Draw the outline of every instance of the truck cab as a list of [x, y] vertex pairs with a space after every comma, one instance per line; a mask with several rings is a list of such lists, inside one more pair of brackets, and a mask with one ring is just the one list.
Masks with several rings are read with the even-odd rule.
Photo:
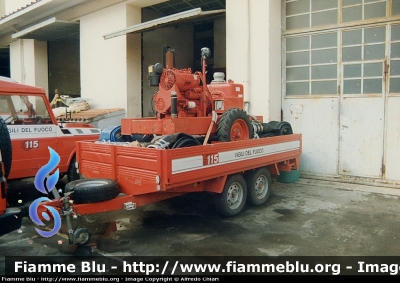
[[8, 78], [0, 77], [0, 115], [6, 124], [11, 138], [12, 150], [12, 156], [3, 156], [5, 168], [5, 174], [8, 180], [27, 178], [35, 176], [39, 169], [48, 163], [49, 159], [49, 147], [58, 153], [60, 157], [60, 161], [58, 165], [60, 176], [67, 175], [69, 182], [79, 178], [79, 174], [76, 173], [75, 166], [75, 142], [85, 140], [98, 140], [101, 131], [88, 123], [59, 123], [54, 114], [49, 101], [43, 88], [25, 85], [16, 82]]

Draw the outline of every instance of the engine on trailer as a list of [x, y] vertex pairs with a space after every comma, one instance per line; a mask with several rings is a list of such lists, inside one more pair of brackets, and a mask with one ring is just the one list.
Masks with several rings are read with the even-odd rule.
[[125, 140], [131, 140], [133, 136], [139, 135], [137, 141], [141, 141], [140, 135], [148, 137], [153, 135], [154, 139], [146, 146], [160, 148], [172, 148], [190, 146], [218, 142], [235, 141], [293, 133], [289, 123], [282, 121], [272, 121], [264, 124], [261, 117], [251, 116], [246, 112], [244, 104], [244, 86], [231, 80], [225, 80], [225, 74], [221, 72], [214, 73], [212, 82], [207, 83], [206, 76], [206, 61], [211, 55], [210, 49], [206, 47], [201, 49], [202, 70], [193, 72], [191, 68], [179, 69], [175, 67], [175, 50], [167, 46], [163, 46], [163, 63], [157, 63], [148, 67], [148, 78], [150, 86], [159, 87], [153, 96], [153, 101], [156, 117], [146, 118], [122, 119], [120, 132]]
[[[163, 60], [165, 67], [160, 63], [149, 66], [149, 82], [150, 86], [156, 86], [160, 88], [153, 97], [155, 110], [158, 118], [179, 117], [206, 117], [212, 112], [212, 98], [206, 84], [205, 72], [192, 72], [192, 68], [180, 69], [175, 68], [175, 50], [167, 46], [164, 46]], [[212, 54], [208, 48], [203, 48], [201, 56], [203, 60], [207, 59]]]

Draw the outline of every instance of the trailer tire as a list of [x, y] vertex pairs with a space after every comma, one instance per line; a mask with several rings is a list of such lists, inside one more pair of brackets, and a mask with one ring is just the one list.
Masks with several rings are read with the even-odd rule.
[[244, 110], [236, 108], [232, 108], [223, 113], [218, 124], [217, 131], [217, 136], [219, 141], [225, 142], [230, 141], [245, 140], [252, 139], [254, 135], [254, 129], [249, 117]]
[[243, 209], [245, 205], [247, 196], [247, 186], [244, 177], [240, 174], [229, 175], [225, 184], [224, 189], [221, 194], [218, 195], [217, 202], [217, 208], [222, 215], [227, 217], [231, 217], [239, 214]]
[[72, 192], [71, 198], [74, 202], [78, 204], [87, 203], [93, 203], [105, 201], [112, 199], [118, 196], [120, 190], [118, 184], [115, 180], [103, 178], [90, 178], [86, 179], [81, 179], [69, 182], [65, 186], [65, 192]]
[[270, 195], [271, 191], [271, 176], [269, 171], [265, 167], [261, 167], [254, 170], [250, 171], [246, 174], [247, 186], [248, 194], [247, 201], [250, 205], [257, 206], [261, 205], [266, 203]]
[[10, 172], [12, 161], [12, 147], [10, 135], [6, 124], [2, 117], [0, 117], [0, 149], [5, 171], [5, 178], [7, 178]]
[[75, 166], [76, 160], [76, 156], [74, 155], [68, 168], [67, 175], [68, 182], [70, 182], [76, 180], [81, 179], [80, 175], [77, 171], [76, 167]]
[[89, 229], [82, 227], [76, 229], [73, 234], [74, 242], [77, 246], [81, 246], [80, 247], [85, 245], [90, 241], [91, 237], [91, 232]]

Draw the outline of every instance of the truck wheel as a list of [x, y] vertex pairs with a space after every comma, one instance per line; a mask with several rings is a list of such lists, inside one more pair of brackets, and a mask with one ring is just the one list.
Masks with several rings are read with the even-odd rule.
[[2, 117], [0, 117], [0, 149], [3, 163], [4, 163], [5, 174], [5, 178], [7, 178], [10, 172], [12, 161], [12, 148], [10, 135], [7, 127]]
[[69, 182], [76, 180], [81, 179], [80, 175], [81, 174], [77, 173], [77, 170], [75, 166], [76, 161], [76, 157], [74, 156], [71, 160], [71, 162], [68, 169], [67, 174], [68, 183]]
[[87, 179], [81, 179], [70, 182], [65, 185], [65, 192], [72, 192], [71, 198], [76, 204], [83, 203], [93, 203], [105, 201], [112, 199], [118, 196], [119, 192], [120, 192], [119, 188], [118, 183], [114, 180], [103, 178], [89, 178]]
[[247, 196], [247, 191], [246, 182], [244, 178], [241, 174], [236, 174], [228, 177], [223, 191], [218, 197], [217, 202], [217, 207], [221, 214], [225, 216], [230, 217], [234, 216], [240, 213], [243, 209], [245, 205]]
[[248, 173], [246, 176], [248, 192], [247, 202], [252, 205], [257, 206], [266, 203], [270, 195], [271, 191], [271, 179], [270, 172], [266, 168], [262, 167]]
[[227, 110], [221, 117], [217, 129], [217, 134], [218, 140], [223, 142], [232, 141], [252, 139], [254, 135], [254, 129], [249, 117], [244, 110], [236, 108], [232, 108]]

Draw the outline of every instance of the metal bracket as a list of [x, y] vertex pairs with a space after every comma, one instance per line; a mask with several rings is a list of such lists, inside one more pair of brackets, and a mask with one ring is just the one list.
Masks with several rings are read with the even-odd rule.
[[136, 208], [136, 204], [132, 202], [126, 202], [128, 203], [124, 203], [124, 209], [127, 210], [132, 210]]

